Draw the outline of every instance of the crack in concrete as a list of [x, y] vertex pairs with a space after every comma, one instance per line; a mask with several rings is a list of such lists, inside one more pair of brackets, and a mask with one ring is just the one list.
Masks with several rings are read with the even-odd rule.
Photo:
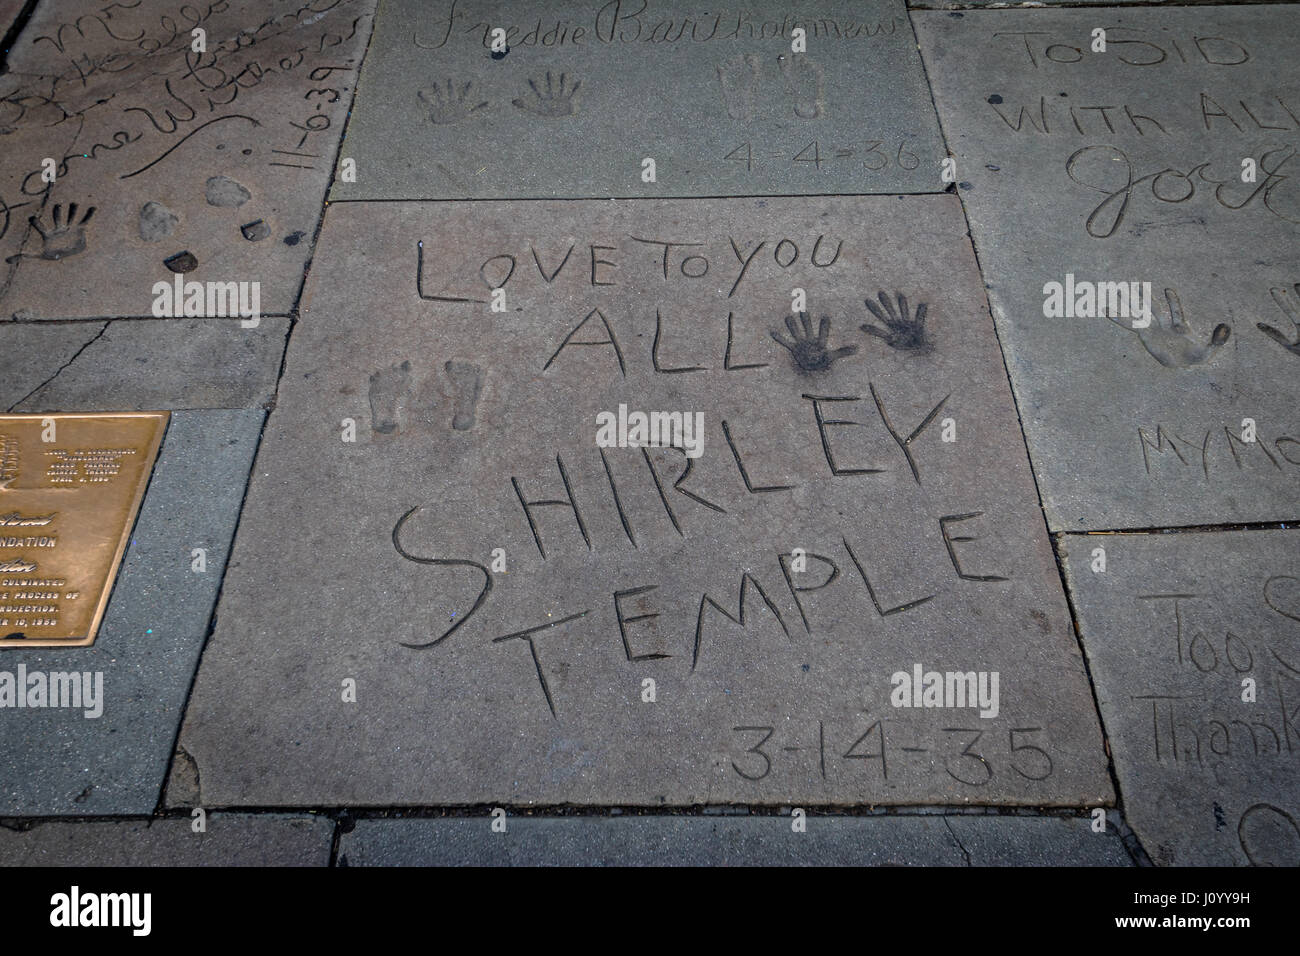
[[103, 325], [95, 335], [78, 349], [70, 358], [51, 375], [10, 407], [7, 412], [13, 413], [22, 405], [53, 382], [61, 373], [74, 363], [83, 352], [101, 338], [113, 322], [105, 321]]
[[952, 836], [963, 856], [965, 862], [965, 866], [969, 867], [972, 866], [972, 859], [970, 854], [953, 828], [948, 816], [944, 815], [942, 819], [948, 831]]

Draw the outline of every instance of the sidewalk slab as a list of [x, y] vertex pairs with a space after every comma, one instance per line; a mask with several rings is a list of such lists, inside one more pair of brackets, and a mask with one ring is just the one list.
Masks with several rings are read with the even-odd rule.
[[126, 320], [67, 323], [0, 323], [0, 405], [12, 412], [175, 409], [198, 408], [243, 408], [271, 402], [289, 328], [288, 318], [262, 318], [256, 328], [243, 328], [237, 319]]
[[[295, 332], [181, 742], [197, 766], [203, 806], [507, 804], [1012, 804], [1091, 807], [1112, 797], [1099, 730], [957, 198], [949, 196], [482, 204], [337, 204], [330, 207], [302, 318]], [[597, 415], [620, 409], [700, 414], [703, 427], [671, 448], [598, 445]], [[973, 707], [976, 691], [954, 676], [950, 708], [892, 707], [893, 675], [918, 668], [1000, 680], [999, 707]], [[807, 294], [808, 330], [790, 314], [793, 288]]]
[[[802, 12], [769, 0], [738, 7], [706, 8], [681, 0], [645, 3], [507, 3], [500, 0], [386, 0], [381, 4], [342, 155], [357, 160], [356, 182], [336, 181], [330, 199], [601, 198], [920, 192], [943, 192], [940, 165], [943, 148], [904, 0], [828, 0]], [[805, 30], [806, 51], [793, 52], [793, 30]], [[492, 53], [493, 28], [500, 29], [508, 50]], [[645, 159], [654, 159], [654, 181], [642, 179]]]
[[[1293, 65], [1300, 6], [1266, 5], [1145, 9], [970, 11], [959, 18], [939, 11], [913, 14], [977, 247], [1051, 528], [1064, 531], [1292, 520], [1300, 516], [1300, 422], [1296, 416], [1300, 354], [1300, 197], [1296, 138], [1300, 133], [1300, 82]], [[1151, 325], [1137, 314], [1117, 315], [1124, 303], [1101, 283], [1147, 284]], [[1106, 28], [1107, 52], [1091, 52], [1089, 38], [1094, 27]], [[1054, 282], [1073, 311], [1053, 316]], [[1255, 181], [1243, 183], [1246, 159], [1254, 163]]]
[[206, 832], [194, 833], [192, 819], [163, 819], [148, 821], [47, 821], [17, 830], [12, 822], [0, 827], [0, 860], [5, 866], [84, 867], [196, 866], [251, 867], [282, 866], [328, 866], [334, 826], [330, 819], [313, 815], [212, 813], [206, 817]]
[[806, 816], [804, 833], [792, 831], [792, 816], [730, 816], [508, 817], [506, 833], [492, 832], [488, 818], [362, 820], [341, 837], [338, 864], [352, 866], [1001, 866], [1014, 865], [1131, 866], [1120, 840], [1112, 834], [1092, 834], [1085, 819], [953, 816], [824, 817]]
[[[319, 13], [299, 2], [213, 4], [170, 15], [153, 4], [138, 9], [78, 1], [41, 6], [15, 46], [10, 75], [0, 81], [0, 123], [6, 158], [0, 175], [0, 315], [29, 319], [101, 318], [182, 313], [178, 302], [165, 314], [154, 286], [160, 282], [257, 283], [257, 312], [285, 315], [297, 301], [368, 34], [375, 0], [344, 0]], [[192, 52], [189, 21], [204, 9], [200, 29], [210, 29], [204, 54]], [[204, 317], [233, 314], [214, 300]], [[253, 306], [251, 285], [245, 287], [247, 307]]]
[[[1154, 862], [1164, 865], [1300, 865], [1300, 577], [1300, 533], [1290, 529], [1200, 533], [1063, 536], [1061, 548], [1128, 821]], [[1096, 547], [1105, 548], [1106, 572], [1093, 573]]]
[[[183, 411], [174, 413], [96, 643], [88, 648], [7, 649], [0, 656], [0, 670], [15, 676], [21, 666], [28, 673], [102, 672], [102, 714], [88, 718], [86, 710], [0, 708], [0, 795], [7, 814], [19, 815], [149, 814], [157, 806], [191, 680], [206, 636], [264, 414], [260, 408], [247, 410]], [[195, 573], [193, 550], [205, 549], [205, 571]]]

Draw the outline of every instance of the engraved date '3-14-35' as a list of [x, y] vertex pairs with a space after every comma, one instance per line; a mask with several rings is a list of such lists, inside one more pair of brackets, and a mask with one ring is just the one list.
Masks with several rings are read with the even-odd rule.
[[992, 781], [997, 771], [1010, 772], [1025, 780], [1043, 781], [1053, 773], [1054, 765], [1040, 738], [1033, 737], [1044, 730], [1040, 727], [1007, 728], [1005, 739], [997, 732], [968, 727], [942, 727], [943, 740], [916, 740], [912, 746], [894, 746], [887, 742], [886, 727], [889, 718], [880, 718], [862, 727], [833, 729], [823, 719], [816, 722], [815, 732], [810, 723], [806, 740], [798, 731], [782, 730], [782, 737], [776, 737], [777, 727], [765, 725], [734, 726], [736, 750], [730, 764], [738, 776], [750, 781], [764, 780], [775, 770], [818, 773], [824, 781], [831, 772], [849, 772], [854, 765], [848, 761], [862, 762], [856, 766], [877, 766], [881, 780], [889, 780], [891, 760], [897, 775], [899, 762], [908, 767], [912, 758], [919, 757], [927, 768], [935, 756], [942, 760], [945, 773], [955, 781], [978, 788]]

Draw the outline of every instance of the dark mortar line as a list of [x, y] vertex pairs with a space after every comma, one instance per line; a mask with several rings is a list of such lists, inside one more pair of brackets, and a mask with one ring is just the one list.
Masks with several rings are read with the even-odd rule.
[[[1023, 416], [1008, 361], [1008, 350], [1001, 339], [985, 277], [985, 270], [965, 205], [958, 191], [958, 197], [978, 275], [984, 286], [983, 292], [988, 316], [1002, 360], [1007, 391], [1011, 398], [1022, 440], [1021, 444], [1026, 454], [1026, 460], [1037, 498], [1038, 514], [1052, 553], [1070, 621], [1102, 739], [1107, 771], [1115, 796], [1115, 810], [1123, 816], [1125, 806], [1107, 730], [1100, 706], [1097, 689], [1082, 636], [1078, 615], [1055, 537], [1048, 522], [1041, 486], [1025, 428]], [[918, 56], [947, 155], [952, 155], [926, 63], [918, 42]], [[1133, 838], [1138, 854], [1124, 841], [1125, 848], [1136, 865], [1142, 865], [1138, 853], [1145, 859], [1147, 855], [1134, 833]]]
[[[234, 553], [266, 430], [278, 399], [278, 390], [286, 371], [288, 350], [298, 319], [329, 203], [328, 197], [336, 176], [339, 158], [355, 102], [362, 68], [374, 37], [377, 10], [369, 15], [370, 33], [358, 60], [352, 97], [334, 154], [329, 180], [323, 192], [316, 228], [312, 237], [311, 254], [304, 263], [302, 275], [291, 311], [283, 316], [289, 320], [281, 347], [281, 357], [270, 399], [264, 406], [264, 415], [255, 445], [224, 564], [208, 621], [208, 625], [179, 714], [173, 739], [173, 744], [159, 790], [155, 814], [167, 815], [166, 800], [181, 735], [207, 645], [215, 631], [219, 609], [225, 588], [225, 574]], [[201, 803], [201, 768], [196, 757], [186, 750], [186, 756], [194, 766], [199, 785], [199, 799]], [[336, 822], [331, 848], [330, 865], [333, 867], [340, 836]]]
[[340, 821], [335, 819], [331, 834], [331, 840], [327, 863], [326, 865], [331, 868], [337, 868], [342, 835], [342, 825]]
[[[1093, 676], [1090, 656], [1083, 638], [1079, 615], [1066, 573], [1059, 542], [1051, 538], [1052, 552], [1056, 563], [1076, 640], [1087, 679], [1088, 686], [1103, 738], [1107, 760], [1107, 768], [1115, 794], [1116, 810], [1122, 817], [1125, 805], [1124, 794], [1116, 768], [1111, 739], [1100, 704], [1096, 683]], [[1151, 866], [1150, 858], [1134, 832], [1125, 825], [1132, 835], [1132, 846], [1120, 837], [1136, 866]]]
[[[248, 495], [270, 412], [265, 409], [250, 461], [250, 469], [244, 481], [244, 486], [226, 552], [225, 560], [220, 569], [217, 589], [211, 606], [207, 628], [192, 671], [172, 736], [173, 746], [168, 754], [166, 767], [161, 779], [155, 811], [155, 817], [165, 811], [165, 802], [181, 734], [206, 647], [215, 630], [218, 610], [225, 586], [225, 574], [233, 557], [239, 529], [242, 524]], [[201, 769], [196, 758], [186, 752], [195, 767], [196, 775], [201, 781]], [[186, 808], [186, 815], [193, 808]]]
[[1158, 526], [1135, 528], [1105, 529], [1051, 532], [1054, 539], [1059, 539], [1069, 535], [1092, 536], [1153, 535], [1242, 531], [1295, 530], [1300, 524], [1300, 519], [1272, 522], [1250, 522], [1192, 525]]
[[945, 184], [944, 188], [912, 192], [900, 191], [862, 193], [831, 192], [823, 193], [774, 193], [687, 195], [625, 196], [516, 196], [494, 197], [453, 197], [351, 198], [332, 198], [328, 204], [409, 203], [437, 204], [446, 203], [508, 203], [531, 202], [543, 203], [560, 202], [588, 202], [593, 203], [626, 202], [656, 202], [665, 200], [688, 201], [702, 200], [791, 199], [798, 200], [824, 198], [835, 199], [885, 198], [943, 196], [952, 191]]
[[[287, 806], [204, 806], [207, 816], [313, 816], [334, 820], [345, 833], [351, 824], [365, 820], [487, 819], [491, 811], [500, 807], [516, 818], [573, 819], [586, 818], [691, 818], [748, 817], [786, 820], [795, 804], [759, 806], [740, 805], [630, 806], [575, 806], [559, 804], [524, 806], [505, 803], [409, 807]], [[957, 816], [997, 819], [1058, 819], [1091, 820], [1091, 809], [1074, 807], [1004, 807], [957, 805], [923, 805], [890, 807], [802, 804], [798, 806], [811, 815], [827, 819], [923, 818]], [[147, 814], [104, 814], [8, 816], [0, 819], [0, 828], [24, 830], [47, 823], [133, 823], [192, 819], [192, 807], [176, 807]]]
[[9, 53], [19, 36], [26, 27], [40, 0], [26, 0], [25, 4], [19, 12], [8, 30], [0, 40], [0, 75], [5, 75], [8, 71], [8, 59]]
[[81, 354], [103, 336], [111, 324], [111, 320], [105, 320], [103, 325], [97, 333], [86, 342], [61, 366], [55, 372], [25, 395], [8, 409], [8, 413], [12, 413], [20, 406], [42, 390], [52, 382], [65, 370], [74, 363]]
[[[378, 6], [370, 16], [370, 32], [356, 65], [352, 94], [338, 138], [330, 168], [329, 177], [324, 189], [316, 227], [312, 237], [310, 255], [304, 263], [302, 275], [293, 308], [294, 319], [291, 323], [290, 336], [301, 310], [302, 299], [306, 292], [312, 265], [318, 250], [318, 244], [325, 225], [325, 220], [331, 201], [329, 197], [337, 178], [338, 168], [360, 87], [361, 73], [375, 35], [375, 22], [378, 17]], [[282, 360], [281, 375], [285, 365]], [[280, 379], [277, 378], [277, 393]], [[285, 354], [287, 357], [287, 341]]]
[[1108, 822], [1115, 826], [1117, 834], [1137, 867], [1151, 868], [1156, 866], [1143, 847], [1136, 833], [1127, 822], [1122, 813], [1117, 810], [1112, 820], [1108, 813]]

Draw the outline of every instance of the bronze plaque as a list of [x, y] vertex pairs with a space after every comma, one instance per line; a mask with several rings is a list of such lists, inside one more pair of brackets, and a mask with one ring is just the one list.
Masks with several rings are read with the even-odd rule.
[[169, 412], [127, 412], [121, 413], [0, 415], [0, 647], [89, 646], [96, 635], [169, 418]]

